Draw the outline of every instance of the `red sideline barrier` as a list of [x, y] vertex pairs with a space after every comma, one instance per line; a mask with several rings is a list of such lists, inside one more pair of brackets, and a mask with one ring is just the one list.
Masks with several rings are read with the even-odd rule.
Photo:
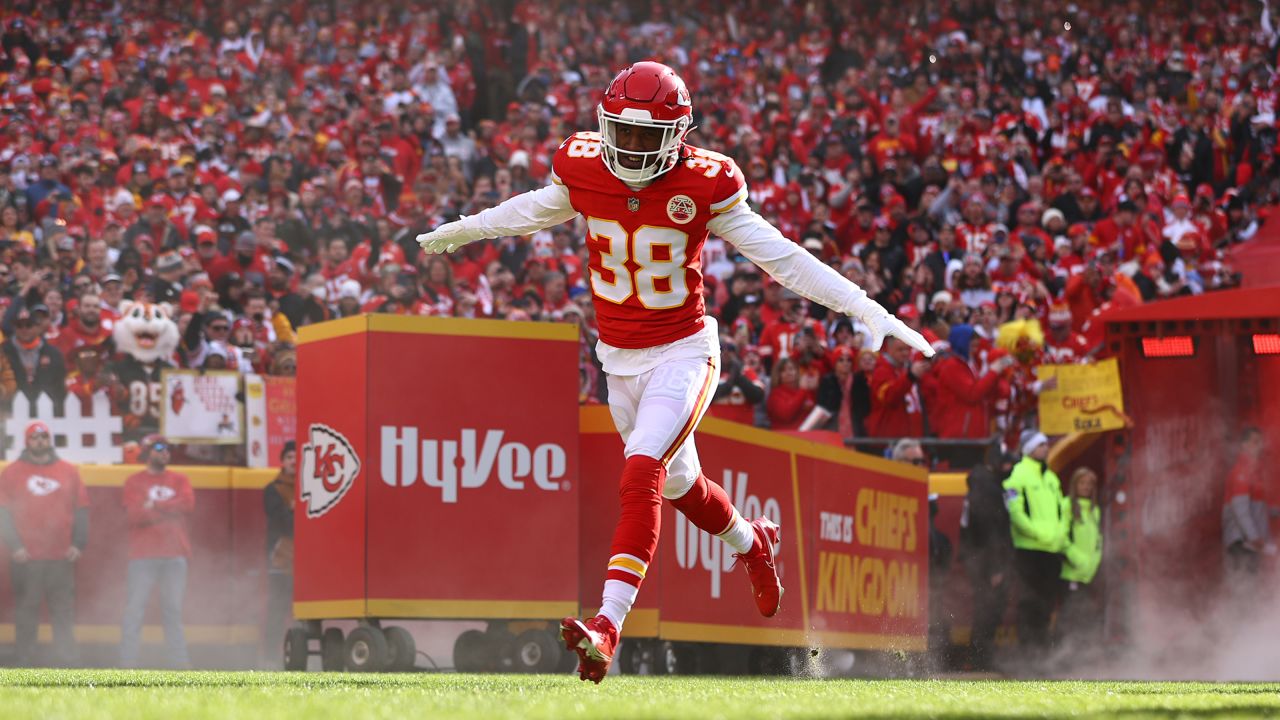
[[[302, 618], [405, 618], [550, 619], [597, 607], [614, 524], [623, 447], [605, 407], [577, 408], [577, 336], [573, 326], [373, 315], [303, 328], [299, 353], [299, 500], [296, 511], [295, 614]], [[796, 646], [820, 642], [835, 647], [923, 650], [928, 605], [926, 480], [922, 470], [846, 450], [711, 418], [704, 421], [697, 438], [707, 476], [723, 484], [747, 515], [767, 515], [784, 526], [779, 566], [789, 589], [779, 616], [765, 621], [755, 610], [746, 579], [722, 544], [666, 509], [664, 540], [627, 627], [629, 637]]]
[[[187, 525], [193, 551], [190, 559], [184, 616], [189, 645], [256, 645], [265, 608], [265, 520], [262, 504], [262, 488], [275, 476], [276, 471], [218, 467], [174, 467], [170, 469], [188, 476], [195, 491], [195, 509]], [[118, 644], [126, 592], [127, 546], [127, 524], [120, 494], [125, 479], [143, 467], [86, 465], [79, 468], [90, 498], [90, 533], [85, 553], [76, 565], [76, 639], [83, 644]], [[0, 643], [14, 642], [12, 589], [9, 581], [10, 565], [0, 562]], [[151, 643], [160, 641], [160, 616], [154, 595], [145, 619], [144, 639]], [[48, 626], [41, 628], [41, 640], [49, 641]]]
[[[720, 541], [694, 528], [666, 504], [658, 559], [651, 568], [625, 632], [629, 637], [659, 637], [667, 640], [807, 647], [818, 643], [831, 647], [917, 651], [925, 648], [928, 598], [927, 567], [927, 497], [924, 471], [865, 455], [709, 417], [699, 427], [696, 438], [705, 474], [725, 486], [736, 506], [747, 516], [766, 515], [782, 524], [784, 537], [778, 566], [787, 589], [780, 614], [768, 620], [757, 615], [746, 578]], [[600, 512], [583, 512], [582, 601], [588, 613], [597, 605], [616, 511], [616, 490], [622, 447], [606, 408], [591, 407], [581, 410], [584, 485], [583, 508], [600, 507]]]

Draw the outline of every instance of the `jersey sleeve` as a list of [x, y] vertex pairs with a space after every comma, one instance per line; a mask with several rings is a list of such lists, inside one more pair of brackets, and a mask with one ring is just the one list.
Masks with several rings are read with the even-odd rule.
[[566, 222], [577, 216], [578, 212], [572, 207], [567, 188], [554, 183], [513, 197], [496, 206], [486, 209], [475, 215], [463, 217], [457, 221], [461, 229], [459, 236], [466, 238], [468, 242], [481, 239], [525, 235]]
[[847, 315], [863, 318], [875, 317], [885, 312], [862, 289], [819, 260], [801, 246], [782, 235], [780, 231], [755, 213], [745, 200], [746, 186], [743, 182], [737, 202], [727, 197], [728, 204], [708, 222], [708, 229], [737, 248], [739, 252], [768, 273], [785, 287], [808, 299]]
[[710, 209], [714, 216], [727, 212], [747, 199], [748, 190], [744, 177], [733, 158], [720, 156], [721, 170], [717, 175], [717, 180], [712, 195]]
[[552, 158], [551, 180], [553, 185], [566, 187], [579, 186], [589, 182], [587, 162], [600, 163], [599, 157], [602, 151], [602, 143], [598, 133], [590, 132], [579, 132], [566, 138]]

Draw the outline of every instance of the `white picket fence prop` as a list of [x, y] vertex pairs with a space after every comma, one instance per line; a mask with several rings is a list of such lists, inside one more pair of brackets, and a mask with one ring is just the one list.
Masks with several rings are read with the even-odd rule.
[[109, 398], [102, 391], [93, 395], [89, 415], [82, 415], [83, 409], [80, 398], [70, 392], [64, 401], [63, 416], [54, 416], [54, 402], [47, 394], [39, 395], [33, 409], [25, 393], [18, 392], [14, 398], [12, 416], [5, 421], [5, 430], [11, 442], [5, 453], [5, 460], [16, 460], [23, 450], [23, 440], [26, 427], [32, 420], [41, 420], [49, 426], [59, 458], [75, 463], [116, 464], [123, 462], [123, 448], [113, 443], [113, 436], [123, 432], [122, 417], [112, 415]]

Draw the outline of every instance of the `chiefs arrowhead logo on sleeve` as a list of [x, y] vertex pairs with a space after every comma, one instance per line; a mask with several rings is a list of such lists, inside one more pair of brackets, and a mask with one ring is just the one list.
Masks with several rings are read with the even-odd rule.
[[303, 447], [302, 456], [301, 499], [305, 504], [307, 516], [312, 519], [323, 515], [335, 506], [352, 486], [360, 468], [360, 460], [348, 440], [337, 430], [322, 424], [311, 424], [308, 431], [308, 443]]

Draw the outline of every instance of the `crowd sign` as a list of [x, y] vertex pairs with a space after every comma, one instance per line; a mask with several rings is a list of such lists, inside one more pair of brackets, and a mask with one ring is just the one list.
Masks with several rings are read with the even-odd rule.
[[281, 452], [286, 441], [297, 439], [296, 379], [292, 377], [280, 377], [251, 374], [245, 376], [246, 450], [247, 463], [251, 467], [273, 467], [278, 465]]
[[170, 441], [194, 444], [238, 444], [244, 441], [243, 406], [240, 397], [240, 373], [233, 371], [208, 371], [175, 369], [162, 371], [162, 386], [161, 431]]
[[1042, 392], [1039, 399], [1040, 429], [1048, 435], [1100, 432], [1124, 428], [1126, 423], [1117, 361], [1113, 358], [1085, 365], [1044, 365], [1040, 367], [1040, 380], [1047, 382], [1056, 377], [1057, 383]]

